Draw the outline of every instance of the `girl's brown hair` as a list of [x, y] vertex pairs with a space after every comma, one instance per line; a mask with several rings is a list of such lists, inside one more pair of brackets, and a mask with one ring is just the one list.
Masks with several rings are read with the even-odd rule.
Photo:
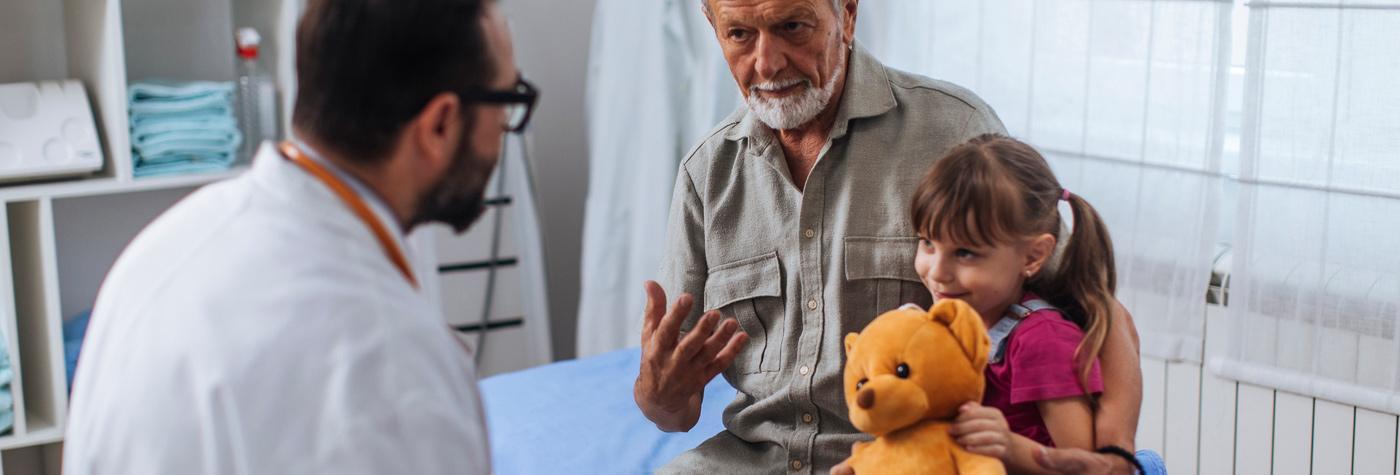
[[937, 162], [920, 183], [913, 197], [911, 212], [915, 230], [923, 237], [935, 240], [948, 240], [980, 247], [1011, 243], [1045, 234], [1060, 236], [1061, 224], [1058, 202], [1066, 196], [1073, 215], [1072, 232], [1057, 266], [1049, 266], [1026, 283], [1026, 287], [1059, 308], [1086, 333], [1076, 351], [1075, 362], [1081, 388], [1087, 389], [1088, 376], [1109, 332], [1116, 281], [1112, 244], [1106, 227], [1095, 209], [1081, 197], [1066, 192], [1054, 175], [1048, 163], [1034, 148], [1018, 140], [995, 134], [985, 134], [955, 148]]

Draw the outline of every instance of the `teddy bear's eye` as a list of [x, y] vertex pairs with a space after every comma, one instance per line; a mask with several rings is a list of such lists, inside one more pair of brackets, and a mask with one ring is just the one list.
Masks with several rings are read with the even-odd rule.
[[863, 378], [857, 382], [854, 388], [858, 391], [865, 385], [868, 380], [867, 378]]
[[907, 379], [910, 374], [910, 370], [909, 366], [905, 363], [900, 363], [896, 368], [895, 372], [898, 377], [902, 379]]

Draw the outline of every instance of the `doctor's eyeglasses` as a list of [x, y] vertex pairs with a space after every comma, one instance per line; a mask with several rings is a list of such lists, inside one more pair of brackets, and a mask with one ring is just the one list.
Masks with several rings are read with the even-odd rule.
[[478, 90], [465, 91], [461, 97], [464, 102], [501, 105], [505, 107], [507, 115], [506, 130], [512, 133], [521, 133], [528, 124], [539, 95], [534, 85], [520, 77], [513, 89], [508, 91]]

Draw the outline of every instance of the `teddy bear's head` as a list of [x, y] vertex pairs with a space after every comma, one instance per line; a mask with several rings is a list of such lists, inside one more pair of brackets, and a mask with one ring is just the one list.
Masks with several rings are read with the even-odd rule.
[[846, 400], [851, 421], [861, 431], [878, 436], [906, 427], [925, 419], [951, 420], [955, 418], [959, 407], [969, 401], [981, 401], [985, 384], [983, 372], [988, 361], [989, 337], [978, 313], [960, 299], [942, 299], [927, 312], [914, 307], [907, 307], [881, 314], [861, 332], [848, 334], [844, 340], [847, 359], [844, 376]]

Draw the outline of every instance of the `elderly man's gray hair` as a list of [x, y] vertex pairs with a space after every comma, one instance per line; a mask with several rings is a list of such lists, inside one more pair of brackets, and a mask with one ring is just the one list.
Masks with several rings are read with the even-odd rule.
[[[844, 13], [842, 6], [843, 0], [831, 0], [832, 6], [838, 17], [842, 16]], [[699, 0], [702, 5], [702, 9], [707, 16], [710, 16], [712, 13], [710, 5], [711, 0]]]

